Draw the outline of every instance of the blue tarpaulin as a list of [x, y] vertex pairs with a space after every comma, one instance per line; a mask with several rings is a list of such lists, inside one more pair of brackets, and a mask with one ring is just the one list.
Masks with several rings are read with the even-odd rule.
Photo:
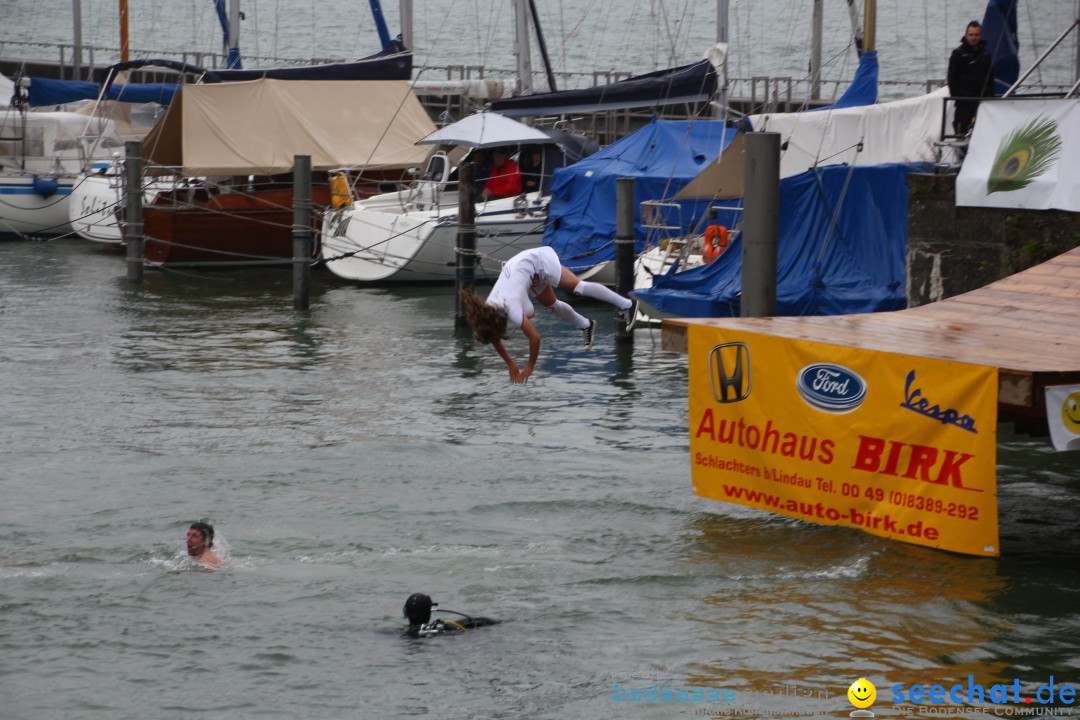
[[[707, 163], [714, 160], [736, 132], [718, 120], [670, 121], [653, 119], [647, 126], [628, 135], [599, 152], [568, 167], [555, 170], [552, 181], [551, 202], [543, 243], [555, 249], [564, 265], [574, 271], [614, 259], [614, 238], [616, 230], [616, 179], [627, 176], [634, 179], [636, 253], [644, 250], [645, 230], [641, 227], [639, 203], [646, 200], [661, 200], [672, 197], [701, 171]], [[692, 227], [697, 219], [685, 212], [682, 225]]]
[[[831, 315], [896, 310], [906, 308], [905, 269], [908, 194], [906, 176], [922, 167], [903, 163], [868, 166], [836, 165], [813, 169], [781, 181], [776, 315], [785, 316]], [[740, 313], [742, 241], [737, 235], [724, 253], [711, 264], [654, 278], [654, 288], [635, 291], [633, 295], [665, 314], [683, 317], [737, 317]]]
[[815, 111], [861, 106], [874, 104], [877, 100], [879, 68], [877, 51], [864, 51], [862, 55], [857, 69], [851, 83], [840, 98], [831, 106], [810, 110]]
[[992, 66], [994, 78], [994, 94], [1000, 96], [1018, 79], [1020, 68], [1018, 49], [1017, 0], [989, 0], [982, 23], [983, 37], [992, 58]]
[[[101, 86], [95, 82], [60, 80], [35, 77], [31, 79], [28, 95], [29, 106], [35, 107], [57, 105], [88, 99], [97, 100], [101, 91]], [[105, 99], [136, 103], [156, 103], [164, 105], [169, 104], [180, 86], [176, 84], [164, 83], [134, 83], [124, 85], [110, 84]]]

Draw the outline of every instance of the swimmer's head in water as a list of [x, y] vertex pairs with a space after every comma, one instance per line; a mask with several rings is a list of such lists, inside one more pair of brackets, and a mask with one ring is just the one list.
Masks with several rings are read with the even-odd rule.
[[187, 549], [190, 556], [200, 556], [212, 547], [214, 536], [214, 530], [212, 526], [203, 522], [194, 522], [190, 527], [187, 534]]
[[408, 598], [403, 607], [403, 614], [412, 626], [426, 623], [430, 621], [432, 607], [437, 607], [438, 603], [433, 603], [430, 597], [421, 593], [415, 593]]

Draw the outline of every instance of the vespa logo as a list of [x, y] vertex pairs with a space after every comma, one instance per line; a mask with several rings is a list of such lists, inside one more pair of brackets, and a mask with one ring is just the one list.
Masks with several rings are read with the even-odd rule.
[[713, 396], [718, 403], [732, 403], [744, 400], [751, 392], [750, 350], [747, 344], [739, 342], [718, 345], [709, 352], [709, 375]]
[[836, 413], [844, 413], [852, 411], [862, 403], [866, 395], [867, 389], [865, 381], [855, 372], [845, 367], [829, 363], [816, 363], [804, 367], [797, 375], [797, 389], [802, 398], [811, 406], [822, 411]]

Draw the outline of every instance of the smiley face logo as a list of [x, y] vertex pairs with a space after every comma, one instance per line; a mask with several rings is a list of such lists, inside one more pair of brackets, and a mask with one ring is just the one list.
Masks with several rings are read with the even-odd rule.
[[860, 678], [851, 684], [847, 693], [849, 700], [854, 707], [864, 709], [873, 704], [876, 698], [876, 689], [874, 685], [864, 678]]
[[1062, 417], [1065, 429], [1074, 434], [1080, 435], [1080, 392], [1075, 392], [1067, 396], [1062, 406]]

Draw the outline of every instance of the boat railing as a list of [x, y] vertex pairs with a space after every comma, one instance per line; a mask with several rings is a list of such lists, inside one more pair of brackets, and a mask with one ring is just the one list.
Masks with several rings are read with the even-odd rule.
[[674, 255], [689, 244], [690, 240], [685, 236], [683, 228], [682, 207], [680, 203], [650, 200], [639, 203], [642, 228], [646, 231], [645, 250], [655, 247], [660, 248], [663, 254], [661, 266], [665, 268], [670, 265]]

